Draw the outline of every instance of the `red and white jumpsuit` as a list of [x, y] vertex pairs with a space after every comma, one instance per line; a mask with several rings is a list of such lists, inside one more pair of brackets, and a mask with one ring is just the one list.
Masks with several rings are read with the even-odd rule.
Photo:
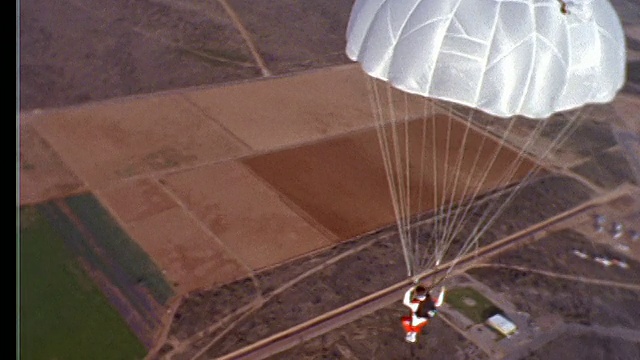
[[[429, 318], [435, 315], [434, 313], [428, 317], [421, 317], [416, 314], [421, 303], [428, 300], [425, 298], [421, 300], [415, 297], [414, 294], [415, 286], [406, 291], [403, 300], [403, 304], [411, 309], [411, 315], [402, 317], [402, 324], [406, 334], [406, 340], [410, 342], [416, 342], [416, 335], [421, 332], [422, 328], [428, 324]], [[443, 287], [437, 299], [436, 300], [430, 299], [436, 308], [443, 304], [445, 288]]]

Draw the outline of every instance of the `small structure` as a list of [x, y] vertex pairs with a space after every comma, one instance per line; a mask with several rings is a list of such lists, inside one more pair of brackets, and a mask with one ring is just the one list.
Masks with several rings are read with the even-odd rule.
[[573, 252], [573, 254], [583, 259], [588, 259], [589, 257], [590, 256], [580, 250], [574, 249]]
[[486, 319], [486, 324], [493, 329], [497, 331], [504, 336], [508, 337], [516, 333], [517, 329], [516, 325], [501, 314], [496, 314]]
[[631, 240], [631, 241], [636, 242], [640, 240], [640, 232], [639, 232], [635, 230], [629, 230], [629, 236]]
[[603, 215], [595, 215], [594, 218], [594, 227], [597, 232], [603, 232], [604, 230], [604, 226], [606, 222], [606, 217]]
[[622, 260], [615, 259], [611, 261], [613, 264], [618, 266], [619, 267], [624, 269], [628, 269], [629, 267], [629, 266], [626, 262]]
[[612, 266], [612, 261], [605, 257], [595, 257], [594, 260], [599, 263], [606, 267], [609, 267], [611, 264]]
[[626, 252], [630, 250], [630, 247], [628, 245], [624, 244], [621, 244], [619, 243], [614, 246], [617, 250]]
[[[618, 259], [610, 259], [604, 256], [592, 256], [586, 253], [576, 249], [571, 252], [582, 259], [591, 259], [600, 264], [606, 267], [613, 265], [617, 266], [624, 269], [628, 269], [630, 267], [626, 261]], [[629, 251], [629, 246], [622, 244], [616, 244], [614, 248], [624, 251]]]
[[622, 224], [618, 222], [614, 222], [612, 225], [612, 227], [611, 231], [614, 239], [618, 239], [619, 238], [623, 235], [624, 231], [623, 225]]

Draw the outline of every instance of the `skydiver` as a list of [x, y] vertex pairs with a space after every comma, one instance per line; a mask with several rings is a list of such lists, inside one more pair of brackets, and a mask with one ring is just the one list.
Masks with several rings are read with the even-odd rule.
[[436, 301], [430, 295], [429, 291], [423, 285], [417, 285], [407, 290], [403, 299], [403, 304], [411, 309], [411, 315], [402, 317], [402, 324], [406, 334], [405, 340], [412, 343], [416, 343], [417, 334], [421, 332], [422, 328], [428, 324], [429, 320], [435, 316], [438, 312], [437, 308], [443, 303], [445, 291], [443, 286]]

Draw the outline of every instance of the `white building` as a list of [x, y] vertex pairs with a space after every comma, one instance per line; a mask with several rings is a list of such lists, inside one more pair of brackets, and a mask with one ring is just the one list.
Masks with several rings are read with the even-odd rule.
[[508, 337], [516, 333], [518, 327], [512, 322], [500, 314], [497, 314], [492, 316], [486, 320], [486, 324], [500, 333], [505, 336]]

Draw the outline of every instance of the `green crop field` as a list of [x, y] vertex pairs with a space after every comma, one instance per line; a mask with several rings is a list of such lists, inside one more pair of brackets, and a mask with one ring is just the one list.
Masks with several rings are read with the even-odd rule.
[[64, 240], [48, 222], [33, 206], [20, 209], [20, 321], [19, 326], [21, 359], [139, 359], [145, 357], [146, 349], [88, 276], [72, 253], [65, 247]]

